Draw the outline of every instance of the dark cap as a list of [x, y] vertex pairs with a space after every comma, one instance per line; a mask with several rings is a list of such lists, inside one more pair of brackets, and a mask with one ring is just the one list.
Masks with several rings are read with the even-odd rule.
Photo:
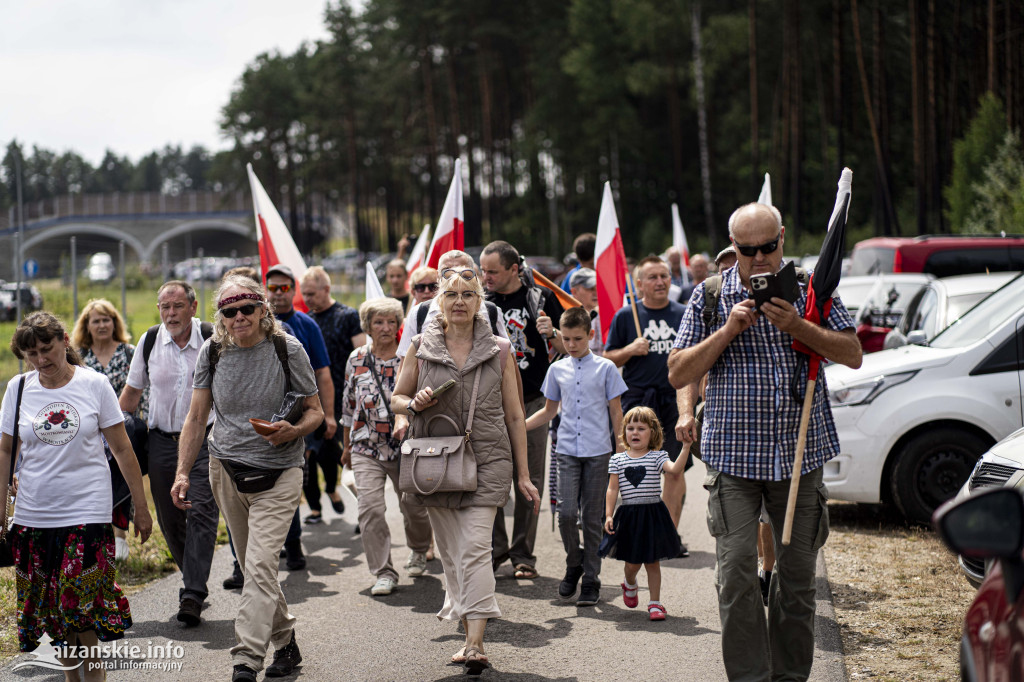
[[277, 274], [283, 275], [291, 279], [293, 283], [296, 281], [295, 277], [291, 268], [286, 265], [278, 263], [272, 266], [266, 271], [266, 279], [269, 279], [270, 275]]

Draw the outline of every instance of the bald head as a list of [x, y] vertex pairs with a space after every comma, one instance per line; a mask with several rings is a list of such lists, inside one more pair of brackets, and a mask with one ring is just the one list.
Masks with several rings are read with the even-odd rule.
[[475, 260], [469, 254], [460, 250], [452, 250], [441, 255], [438, 262], [438, 272], [448, 268], [461, 267], [476, 268]]
[[759, 224], [771, 224], [777, 233], [783, 227], [781, 213], [773, 206], [757, 203], [750, 203], [736, 209], [730, 217], [728, 222], [729, 236], [734, 239], [736, 238], [736, 228], [739, 223], [746, 223], [753, 222]]

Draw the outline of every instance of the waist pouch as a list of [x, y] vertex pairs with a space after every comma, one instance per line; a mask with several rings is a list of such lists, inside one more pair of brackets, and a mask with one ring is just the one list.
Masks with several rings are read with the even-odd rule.
[[232, 479], [238, 492], [245, 494], [249, 494], [263, 492], [272, 488], [283, 471], [282, 469], [266, 469], [221, 459], [221, 464]]

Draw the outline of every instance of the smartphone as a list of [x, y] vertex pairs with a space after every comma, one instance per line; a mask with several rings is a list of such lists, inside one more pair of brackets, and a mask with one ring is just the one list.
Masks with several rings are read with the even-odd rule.
[[756, 307], [759, 311], [764, 302], [769, 302], [771, 298], [776, 297], [783, 299], [790, 303], [795, 303], [800, 295], [800, 289], [793, 261], [790, 261], [774, 275], [755, 275], [750, 277], [750, 282]]
[[432, 395], [434, 399], [435, 399], [456, 384], [454, 380], [448, 380], [436, 388], [432, 390]]

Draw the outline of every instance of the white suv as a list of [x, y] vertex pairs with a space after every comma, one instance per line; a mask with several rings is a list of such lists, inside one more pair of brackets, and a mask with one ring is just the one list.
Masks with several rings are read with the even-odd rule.
[[957, 493], [972, 471], [979, 456], [998, 441], [1023, 425], [1022, 388], [1024, 357], [1024, 278], [1017, 277], [974, 307], [925, 346], [906, 346], [865, 356], [861, 368], [853, 370], [841, 365], [829, 365], [825, 371], [840, 442], [840, 455], [825, 464], [822, 474], [833, 499], [872, 503], [893, 501], [905, 516], [912, 521], [928, 522], [934, 508]]

